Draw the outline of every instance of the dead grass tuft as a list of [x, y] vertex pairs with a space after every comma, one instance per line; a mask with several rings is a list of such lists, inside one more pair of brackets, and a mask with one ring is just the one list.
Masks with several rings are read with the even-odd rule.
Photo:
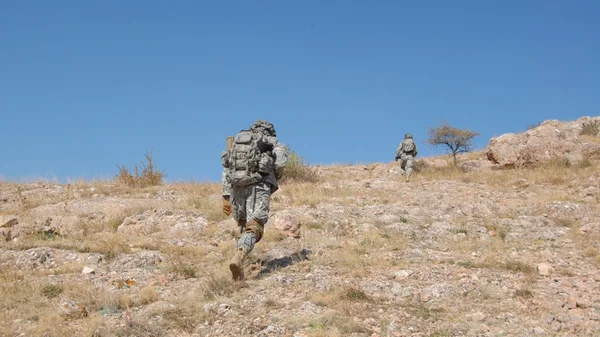
[[209, 273], [205, 280], [200, 287], [201, 298], [205, 300], [210, 300], [221, 297], [227, 297], [234, 293], [238, 289], [243, 286], [241, 283], [237, 283], [232, 280], [230, 275], [226, 273], [222, 270], [218, 270], [220, 271]]
[[340, 293], [340, 299], [348, 301], [356, 302], [357, 301], [368, 301], [370, 300], [369, 296], [365, 293], [361, 289], [353, 287], [349, 287], [345, 289]]
[[338, 337], [356, 334], [364, 334], [370, 331], [354, 321], [353, 317], [346, 316], [339, 314], [328, 314], [318, 319], [318, 320], [309, 322], [308, 325], [310, 327], [309, 336], [314, 337]]
[[145, 155], [146, 162], [141, 162], [142, 168], [140, 173], [137, 165], [134, 165], [133, 172], [123, 165], [118, 167], [119, 172], [116, 177], [118, 183], [129, 187], [142, 188], [150, 186], [157, 186], [162, 184], [165, 177], [164, 170], [158, 170], [155, 166], [153, 158], [152, 149], [150, 152], [146, 152]]
[[97, 235], [96, 240], [85, 241], [89, 252], [94, 252], [103, 254], [105, 259], [110, 261], [114, 259], [123, 253], [129, 253], [131, 252], [130, 248], [128, 244], [128, 239], [123, 235], [108, 233], [101, 235]]
[[174, 330], [182, 330], [188, 333], [192, 333], [199, 324], [207, 323], [211, 324], [217, 317], [214, 309], [205, 310], [204, 305], [204, 295], [200, 292], [195, 291], [193, 292], [188, 292], [177, 298], [173, 301], [174, 307], [163, 312], [162, 314], [165, 320], [164, 327], [165, 329]]
[[580, 133], [581, 135], [592, 136], [596, 137], [596, 136], [600, 135], [600, 120], [594, 120], [583, 123], [581, 132]]
[[296, 152], [288, 148], [289, 155], [288, 162], [285, 167], [283, 171], [279, 180], [280, 183], [285, 184], [291, 182], [303, 182], [314, 183], [318, 181], [318, 177], [315, 170], [305, 161], [305, 159]]
[[133, 307], [134, 303], [132, 299], [128, 294], [120, 293], [115, 293], [105, 288], [99, 287], [90, 282], [86, 281], [84, 282], [70, 283], [68, 287], [65, 287], [63, 292], [65, 296], [74, 302], [86, 308], [89, 314], [103, 310], [113, 312], [116, 310], [126, 310]]
[[415, 305], [415, 304], [408, 305], [405, 307], [410, 314], [419, 318], [427, 320], [432, 319], [442, 314], [445, 311], [441, 308], [431, 308], [424, 303], [420, 302]]
[[515, 297], [526, 299], [532, 298], [533, 297], [533, 293], [531, 290], [531, 289], [526, 288], [523, 288], [515, 290]]
[[181, 276], [185, 279], [194, 278], [197, 276], [197, 271], [195, 267], [187, 263], [185, 263], [179, 260], [174, 260], [166, 265], [165, 269], [167, 272], [176, 274]]
[[599, 255], [600, 254], [598, 249], [595, 247], [588, 247], [585, 251], [584, 255], [587, 257], [595, 257]]
[[211, 222], [219, 222], [225, 220], [229, 217], [222, 213], [221, 185], [214, 183], [183, 183], [182, 182], [171, 185], [172, 188], [178, 191], [182, 194], [186, 204], [180, 205], [176, 205], [174, 206], [189, 209], [195, 209], [203, 213], [207, 220]]
[[137, 295], [138, 297], [138, 303], [141, 305], [145, 305], [158, 301], [161, 297], [159, 292], [153, 287], [149, 286], [149, 287], [142, 288]]
[[43, 287], [41, 291], [42, 295], [50, 299], [54, 298], [60, 295], [63, 291], [63, 286], [59, 285], [50, 284]]

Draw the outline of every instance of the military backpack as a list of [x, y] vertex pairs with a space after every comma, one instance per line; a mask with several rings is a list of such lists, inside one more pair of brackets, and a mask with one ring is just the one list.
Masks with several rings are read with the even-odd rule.
[[261, 133], [250, 130], [242, 130], [234, 137], [232, 146], [229, 152], [228, 165], [231, 171], [230, 180], [231, 184], [235, 186], [247, 186], [261, 181], [264, 174], [268, 174], [273, 171], [274, 161], [272, 152], [273, 147], [266, 138]]

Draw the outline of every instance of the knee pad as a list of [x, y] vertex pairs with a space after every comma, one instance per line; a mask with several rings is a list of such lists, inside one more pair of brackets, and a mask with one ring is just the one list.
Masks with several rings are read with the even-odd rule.
[[247, 222], [246, 227], [246, 232], [249, 232], [254, 234], [256, 238], [256, 242], [259, 242], [262, 238], [264, 230], [264, 225], [257, 221], [253, 219], [251, 221]]

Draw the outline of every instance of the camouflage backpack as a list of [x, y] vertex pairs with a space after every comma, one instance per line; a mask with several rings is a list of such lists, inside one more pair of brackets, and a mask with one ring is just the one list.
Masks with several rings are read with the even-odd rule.
[[262, 179], [261, 173], [268, 174], [274, 165], [274, 161], [272, 157], [272, 148], [263, 135], [257, 132], [250, 130], [241, 130], [234, 138], [232, 147], [229, 153], [229, 166], [231, 170], [230, 181], [233, 186], [245, 186], [257, 183]]
[[402, 147], [402, 151], [406, 153], [410, 153], [414, 152], [415, 148], [415, 144], [413, 140], [411, 139], [405, 139], [403, 142]]

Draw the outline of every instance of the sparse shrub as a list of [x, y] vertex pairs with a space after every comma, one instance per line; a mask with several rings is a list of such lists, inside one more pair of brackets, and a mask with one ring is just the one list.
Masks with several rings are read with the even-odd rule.
[[593, 247], [588, 247], [585, 251], [585, 256], [588, 257], [594, 257], [599, 255], [599, 250], [597, 248]]
[[208, 314], [204, 312], [202, 308], [177, 307], [175, 308], [166, 310], [163, 314], [165, 319], [169, 324], [178, 329], [181, 329], [189, 333], [192, 333], [198, 325], [203, 323], [208, 318]]
[[580, 160], [577, 164], [577, 168], [578, 168], [582, 169], [587, 168], [592, 166], [592, 163], [589, 157], [588, 156], [584, 156], [581, 161]]
[[141, 289], [138, 294], [139, 298], [139, 303], [143, 305], [146, 305], [154, 302], [160, 299], [160, 295], [158, 291], [153, 287], [146, 287], [142, 289]]
[[197, 273], [194, 267], [186, 263], [182, 263], [181, 261], [174, 261], [168, 268], [168, 272], [171, 272], [182, 276], [186, 279], [193, 278], [195, 278]]
[[225, 275], [218, 275], [210, 274], [200, 289], [204, 299], [209, 300], [216, 298], [220, 296], [228, 296], [232, 294], [235, 290], [237, 285], [233, 282], [229, 276]]
[[595, 136], [599, 136], [600, 134], [600, 120], [592, 120], [594, 121], [585, 122], [582, 127], [582, 129], [580, 133], [582, 135]]
[[564, 217], [560, 217], [554, 219], [556, 226], [563, 227], [572, 228], [576, 227], [576, 220], [575, 220], [571, 218]]
[[457, 229], [453, 229], [452, 232], [456, 234], [462, 234], [467, 235], [468, 233], [469, 232], [465, 229], [463, 228], [459, 228]]
[[162, 326], [158, 324], [149, 324], [149, 321], [140, 321], [128, 318], [125, 324], [115, 326], [111, 325], [104, 325], [98, 328], [93, 332], [92, 337], [135, 337], [139, 336], [150, 337], [158, 337], [165, 336], [166, 332]]
[[508, 229], [506, 228], [501, 228], [500, 230], [499, 228], [498, 234], [499, 238], [503, 241], [505, 241], [508, 234]]
[[420, 302], [416, 305], [414, 305], [409, 308], [405, 308], [413, 315], [419, 317], [423, 319], [429, 319], [437, 315], [438, 315], [444, 311], [442, 308], [431, 308]]
[[58, 285], [47, 285], [42, 288], [42, 295], [50, 299], [54, 298], [62, 294], [63, 290], [62, 286]]
[[564, 267], [559, 267], [561, 268], [557, 268], [556, 272], [560, 275], [571, 277], [575, 276], [576, 274], [572, 269]]
[[515, 272], [532, 273], [535, 269], [533, 267], [527, 264], [523, 263], [519, 261], [514, 261], [510, 260], [506, 262], [505, 262], [504, 266], [506, 270], [507, 270]]
[[351, 301], [368, 301], [369, 299], [368, 295], [361, 290], [353, 287], [349, 287], [345, 289], [344, 289], [340, 295], [341, 299]]
[[294, 181], [301, 182], [316, 182], [318, 179], [315, 171], [305, 160], [305, 159], [296, 152], [287, 148], [289, 155], [288, 163], [283, 170], [280, 180], [282, 182]]
[[428, 169], [430, 166], [426, 161], [422, 159], [418, 159], [413, 162], [413, 171], [416, 172], [421, 172], [424, 170]]
[[102, 236], [103, 237], [90, 242], [87, 246], [87, 251], [91, 252], [95, 252], [103, 254], [106, 260], [112, 260], [119, 256], [119, 254], [124, 253], [129, 253], [130, 249], [126, 241], [122, 236], [113, 234], [106, 234]]
[[119, 171], [116, 177], [118, 183], [131, 187], [136, 187], [141, 188], [161, 185], [165, 177], [164, 170], [158, 170], [155, 166], [152, 151], [145, 153], [146, 163], [142, 162], [141, 161], [142, 169], [140, 173], [138, 166], [134, 164], [134, 169], [132, 173], [125, 165], [117, 166]]
[[125, 218], [124, 216], [120, 216], [111, 218], [107, 221], [107, 225], [111, 233], [117, 233], [118, 228], [123, 222]]
[[303, 223], [303, 228], [309, 229], [312, 230], [321, 230], [325, 228], [327, 226], [321, 222], [309, 222], [304, 224]]
[[56, 231], [52, 228], [48, 229], [43, 229], [36, 233], [41, 240], [53, 240], [59, 236], [58, 232]]
[[533, 293], [531, 290], [527, 289], [517, 289], [515, 292], [515, 297], [519, 297], [521, 298], [528, 299], [533, 297]]

